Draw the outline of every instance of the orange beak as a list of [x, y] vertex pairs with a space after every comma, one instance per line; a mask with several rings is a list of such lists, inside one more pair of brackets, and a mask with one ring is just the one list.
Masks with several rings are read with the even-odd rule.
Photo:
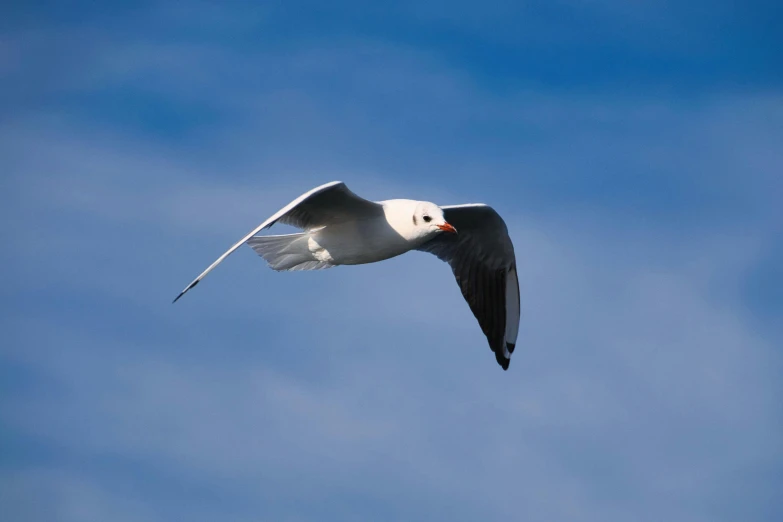
[[443, 231], [446, 232], [457, 234], [457, 230], [452, 225], [448, 223], [445, 223], [441, 225], [438, 225], [438, 228]]

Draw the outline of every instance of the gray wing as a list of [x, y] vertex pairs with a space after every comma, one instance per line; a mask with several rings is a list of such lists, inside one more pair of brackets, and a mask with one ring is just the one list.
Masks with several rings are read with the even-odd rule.
[[175, 298], [175, 302], [198, 283], [212, 270], [227, 257], [254, 235], [278, 222], [295, 226], [304, 230], [309, 230], [331, 224], [360, 219], [364, 219], [383, 214], [383, 209], [380, 204], [366, 200], [354, 194], [343, 182], [334, 181], [315, 188], [300, 196], [262, 223], [232, 246], [208, 267]]
[[489, 206], [478, 204], [441, 207], [446, 221], [457, 229], [457, 234], [440, 234], [417, 249], [431, 253], [450, 265], [460, 289], [472, 312], [478, 321], [498, 362], [504, 370], [508, 369], [511, 354], [514, 350], [517, 338], [520, 316], [520, 301], [514, 249], [508, 234], [506, 224], [497, 212]]
[[343, 182], [335, 181], [318, 187], [299, 197], [270, 218], [257, 229], [254, 234], [263, 229], [270, 227], [277, 222], [294, 226], [303, 230], [309, 230], [327, 225], [332, 225], [343, 222], [383, 215], [383, 205], [362, 198], [353, 193]]

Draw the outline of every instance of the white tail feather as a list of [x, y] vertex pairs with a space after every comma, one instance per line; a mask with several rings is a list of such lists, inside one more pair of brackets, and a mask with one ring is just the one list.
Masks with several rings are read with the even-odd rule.
[[254, 251], [264, 258], [272, 269], [279, 271], [314, 270], [328, 268], [334, 265], [315, 258], [309, 248], [309, 241], [310, 237], [308, 233], [299, 233], [295, 234], [271, 236], [254, 236], [247, 240], [247, 244], [252, 247]]

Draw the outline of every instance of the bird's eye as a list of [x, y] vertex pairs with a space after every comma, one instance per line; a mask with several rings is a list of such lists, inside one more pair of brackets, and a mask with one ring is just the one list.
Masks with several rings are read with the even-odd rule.
[[426, 215], [424, 216], [423, 217], [423, 218], [425, 222], [429, 222], [433, 219], [430, 216]]

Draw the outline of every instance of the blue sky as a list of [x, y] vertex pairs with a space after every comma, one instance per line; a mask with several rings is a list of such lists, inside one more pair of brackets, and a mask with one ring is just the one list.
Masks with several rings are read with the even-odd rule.
[[[783, 518], [783, 383], [783, 239], [783, 89], [781, 9], [775, 2], [597, 2], [396, 2], [392, 8], [359, 3], [82, 3], [18, 2], [0, 15], [0, 161], [3, 226], [0, 371], [0, 510], [11, 520], [112, 521], [504, 520], [549, 521], [763, 521]], [[274, 273], [249, 248], [238, 251], [174, 307], [170, 299], [225, 248], [302, 191], [338, 179], [371, 200], [406, 197], [448, 204], [485, 201], [507, 220], [518, 256], [523, 314], [517, 350], [509, 372], [499, 370], [446, 265], [416, 252], [380, 264], [310, 273]]]

